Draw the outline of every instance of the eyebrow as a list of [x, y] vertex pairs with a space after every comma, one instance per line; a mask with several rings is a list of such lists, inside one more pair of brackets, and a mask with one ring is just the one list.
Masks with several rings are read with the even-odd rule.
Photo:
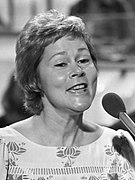
[[[63, 51], [56, 53], [52, 55], [49, 59], [49, 61], [54, 57], [60, 55], [65, 55], [66, 53], [66, 51]], [[77, 51], [80, 52], [85, 50], [89, 52], [89, 50], [87, 48], [83, 47], [82, 48], [78, 48]]]
[[88, 49], [84, 47], [81, 48], [80, 49], [79, 47], [78, 52], [83, 51], [85, 50], [89, 52], [89, 49]]
[[54, 57], [58, 55], [63, 55], [67, 53], [65, 51], [61, 51], [61, 52], [56, 53], [52, 55], [49, 59], [49, 61]]

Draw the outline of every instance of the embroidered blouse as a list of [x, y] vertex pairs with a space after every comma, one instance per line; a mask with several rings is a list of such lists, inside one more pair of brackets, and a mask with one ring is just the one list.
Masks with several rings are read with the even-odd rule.
[[[127, 159], [121, 156], [113, 147], [112, 142], [113, 137], [121, 133], [125, 135], [125, 131], [115, 131], [106, 127], [102, 127], [104, 128], [103, 134], [94, 142], [88, 145], [77, 147], [55, 147], [43, 146], [35, 143], [31, 141], [14, 129], [8, 126], [0, 129], [0, 180], [135, 180], [135, 173], [133, 169]], [[126, 137], [131, 136], [126, 132]]]

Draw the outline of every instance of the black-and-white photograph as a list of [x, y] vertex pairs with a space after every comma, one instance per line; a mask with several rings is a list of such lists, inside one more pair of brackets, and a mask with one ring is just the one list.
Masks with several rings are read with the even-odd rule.
[[0, 3], [0, 180], [112, 180], [135, 180], [135, 0], [129, 0], [21, 0], [1, 0]]

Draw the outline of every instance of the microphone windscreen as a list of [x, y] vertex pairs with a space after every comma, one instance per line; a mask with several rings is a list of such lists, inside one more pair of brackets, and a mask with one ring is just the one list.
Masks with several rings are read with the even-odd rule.
[[103, 107], [107, 113], [108, 113], [112, 116], [116, 118], [119, 118], [119, 113], [122, 112], [126, 112], [126, 109], [123, 101], [120, 96], [114, 93], [108, 93], [105, 95], [104, 96], [102, 100], [102, 103]]

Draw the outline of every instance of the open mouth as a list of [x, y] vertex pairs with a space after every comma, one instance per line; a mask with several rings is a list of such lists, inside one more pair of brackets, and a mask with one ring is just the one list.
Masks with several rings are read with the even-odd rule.
[[68, 91], [73, 92], [83, 92], [87, 90], [88, 85], [85, 83], [79, 83], [81, 84], [77, 84], [68, 89]]

